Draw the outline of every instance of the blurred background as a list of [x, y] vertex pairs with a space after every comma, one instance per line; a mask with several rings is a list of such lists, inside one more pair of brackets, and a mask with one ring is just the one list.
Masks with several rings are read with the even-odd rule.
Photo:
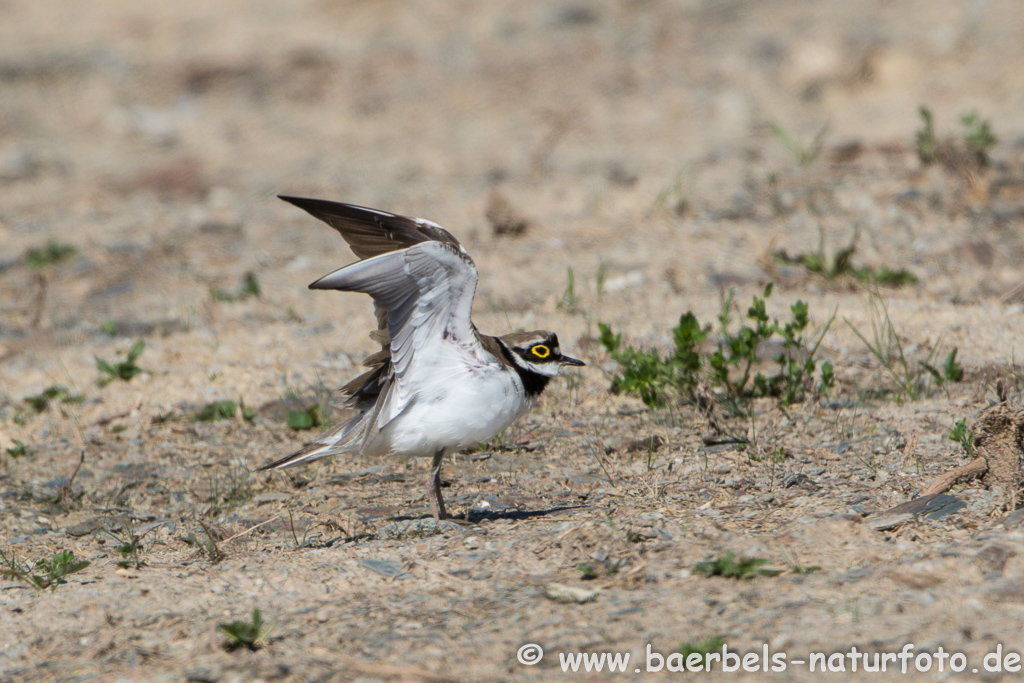
[[[362, 332], [372, 321], [362, 297], [305, 292], [304, 285], [352, 258], [334, 232], [274, 198], [277, 193], [319, 196], [430, 218], [446, 226], [466, 244], [482, 269], [477, 322], [497, 333], [550, 320], [582, 343], [598, 316], [657, 341], [683, 309], [712, 316], [729, 286], [757, 290], [771, 279], [822, 315], [858, 288], [804, 271], [809, 253], [827, 261], [851, 245], [861, 268], [912, 273], [912, 286], [891, 290], [912, 317], [926, 301], [1015, 301], [1020, 295], [1024, 81], [1024, 27], [1015, 1], [802, 2], [690, 1], [424, 3], [293, 1], [139, 3], [6, 0], [0, 9], [0, 355], [21, 386], [47, 386], [57, 374], [92, 373], [96, 350], [146, 336], [162, 367], [185, 363], [175, 374], [221, 372], [213, 366], [264, 362], [282, 372], [312, 344], [323, 354], [357, 354], [373, 348]], [[193, 347], [201, 339], [219, 348], [200, 361]]]
[[[80, 258], [69, 266], [77, 277], [62, 281], [35, 327], [74, 328], [87, 317], [178, 320], [211, 283], [232, 287], [241, 273], [259, 267], [265, 289], [276, 291], [318, 277], [324, 250], [332, 250], [330, 267], [349, 256], [333, 235], [273, 199], [277, 193], [321, 196], [433, 218], [486, 252], [493, 238], [485, 214], [496, 190], [539, 229], [524, 239], [546, 243], [535, 255], [555, 266], [550, 277], [535, 272], [515, 285], [537, 295], [561, 287], [565, 260], [592, 277], [601, 257], [624, 272], [645, 263], [649, 254], [631, 242], [652, 223], [673, 222], [672, 249], [683, 252], [694, 231], [759, 232], [764, 243], [799, 228], [761, 210], [766, 178], [794, 166], [787, 144], [845, 150], [850, 159], [881, 146], [906, 153], [894, 162], [913, 171], [919, 104], [931, 108], [938, 132], [958, 133], [960, 115], [972, 111], [992, 123], [1003, 158], [1020, 146], [1024, 118], [1024, 28], [1017, 3], [1008, 1], [810, 2], [692, 1], [421, 3], [386, 2], [70, 2], [6, 0], [0, 8], [0, 247], [5, 269], [51, 237], [78, 247]], [[5, 334], [26, 329], [14, 313], [32, 305], [32, 288], [11, 272], [3, 275]], [[696, 244], [699, 272], [736, 264], [727, 244]], [[668, 199], [680, 211], [651, 217]], [[963, 286], [945, 285], [942, 294], [956, 295]]]
[[[957, 544], [985, 524], [996, 505], [984, 490], [966, 496], [975, 517], [934, 549], [935, 564], [863, 581], [877, 564], [917, 561], [914, 530], [894, 544], [858, 517], [899, 503], [962, 457], [948, 431], [986, 401], [993, 379], [1012, 372], [1018, 399], [1024, 248], [1024, 14], [1020, 0], [507, 0], [432, 2], [293, 0], [0, 0], [0, 536], [24, 558], [48, 557], [65, 547], [94, 562], [86, 582], [0, 613], [0, 654], [26, 667], [62, 659], [89, 670], [149, 663], [151, 673], [208, 665], [216, 672], [267, 659], [230, 659], [210, 633], [258, 604], [281, 616], [288, 666], [348, 670], [350, 645], [403, 666], [414, 651], [428, 671], [446, 670], [456, 633], [461, 678], [506, 677], [511, 654], [537, 632], [564, 646], [680, 640], [740, 633], [780, 647], [872, 643], [896, 652], [912, 633], [978, 651], [1017, 626], [1020, 584], [985, 598], [993, 571]], [[333, 230], [276, 198], [277, 193], [333, 199], [435, 220], [459, 237], [481, 270], [473, 320], [486, 334], [538, 328], [557, 331], [564, 351], [589, 365], [552, 388], [495, 455], [453, 458], [454, 505], [463, 510], [501, 494], [518, 510], [573, 509], [577, 534], [552, 547], [554, 520], [489, 519], [490, 540], [369, 541], [395, 511], [413, 513], [423, 484], [419, 463], [347, 461], [285, 476], [250, 475], [251, 468], [296, 449], [321, 423], [309, 409], [351, 378], [372, 343], [373, 310], [366, 296], [306, 290], [306, 284], [355, 259]], [[770, 281], [769, 315], [785, 320], [797, 298], [809, 304], [808, 340], [824, 333], [818, 357], [835, 365], [836, 389], [757, 418], [763, 444], [702, 441], [703, 417], [645, 410], [639, 399], [608, 393], [616, 366], [597, 341], [597, 322], [606, 322], [638, 348], [666, 347], [684, 310], [712, 323], [733, 290], [735, 323]], [[777, 529], [787, 518], [801, 523], [781, 531], [822, 574], [790, 576], [766, 590], [717, 588], [720, 604], [692, 586], [693, 564]], [[575, 582], [601, 547], [629, 560], [605, 599], [568, 607], [542, 597], [548, 579]], [[932, 386], [918, 398], [893, 384], [879, 357], [905, 348], [919, 380], [930, 381], [924, 364], [952, 357], [944, 391]], [[108, 531], [150, 524], [143, 579], [111, 569], [120, 542]], [[194, 539], [239, 533], [288, 512], [224, 562]], [[440, 590], [426, 603], [419, 581], [455, 582], [435, 566], [444, 546], [460, 564], [458, 599]], [[302, 528], [356, 538], [313, 561]], [[666, 516], [683, 524], [662, 535], [624, 537]], [[244, 667], [232, 680], [283, 679], [288, 673]], [[382, 556], [395, 566], [383, 579], [357, 562]], [[425, 639], [407, 651], [393, 635], [409, 627]], [[998, 571], [1018, 551], [997, 547], [987, 554]], [[884, 314], [887, 327], [873, 355], [868, 331]], [[80, 637], [86, 626], [113, 634], [98, 643]], [[810, 488], [778, 486], [784, 468]], [[397, 668], [390, 678], [447, 680]], [[189, 680], [223, 680], [202, 670]]]

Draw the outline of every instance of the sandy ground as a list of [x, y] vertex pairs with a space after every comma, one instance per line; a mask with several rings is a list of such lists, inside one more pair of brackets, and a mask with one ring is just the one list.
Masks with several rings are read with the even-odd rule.
[[[885, 522], [885, 513], [967, 458], [946, 433], [996, 400], [998, 381], [1012, 406], [1019, 405], [1024, 228], [1024, 26], [1017, 1], [804, 2], [691, 1], [421, 3], [293, 1], [137, 3], [4, 0], [0, 12], [0, 543], [5, 557], [32, 564], [65, 549], [92, 564], [49, 591], [9, 576], [0, 580], [0, 679], [18, 681], [634, 680], [687, 675], [646, 670], [684, 644], [724, 643], [734, 653], [783, 653], [788, 671], [701, 674], [712, 680], [818, 680], [798, 659], [851, 652], [964, 653], [967, 680], [1010, 678], [983, 668], [986, 653], [1022, 651], [1024, 532], [1001, 492], [973, 481], [949, 491], [962, 505], [950, 514]], [[461, 239], [481, 271], [473, 321], [487, 333], [546, 327], [589, 366], [551, 385], [540, 406], [492, 444], [452, 458], [445, 471], [446, 499], [465, 524], [437, 535], [387, 534], [394, 524], [427, 514], [424, 462], [349, 458], [267, 476], [251, 470], [312, 438], [285, 423], [288, 408], [326, 401], [371, 350], [372, 310], [365, 296], [308, 291], [305, 285], [353, 258], [334, 231], [276, 199], [279, 193], [342, 200], [436, 220]], [[732, 288], [738, 317], [768, 282], [776, 283], [767, 310], [782, 320], [795, 300], [807, 301], [815, 334], [836, 314], [818, 353], [836, 367], [837, 388], [782, 409], [772, 398], [755, 401], [753, 418], [716, 417], [742, 443], [720, 443], [709, 420], [690, 404], [649, 411], [637, 398], [608, 392], [616, 366], [596, 341], [597, 322], [608, 322], [632, 344], [666, 346], [681, 312], [711, 323]], [[871, 311], [885, 307], [913, 368], [957, 349], [964, 380], [902, 398], [853, 328], [871, 338]], [[925, 166], [915, 150], [920, 104], [931, 108], [939, 137], [964, 146], [960, 115], [975, 110], [998, 137], [986, 166], [962, 156]], [[855, 267], [908, 269], [917, 283], [873, 289], [848, 276], [830, 281], [771, 254], [836, 253], [856, 238]], [[701, 576], [693, 567], [728, 553], [766, 559], [780, 574], [744, 580]], [[248, 619], [255, 607], [274, 628], [261, 649], [227, 651], [218, 624]], [[559, 654], [630, 653], [626, 672], [562, 673]], [[136, 378], [98, 386], [97, 358], [120, 362], [137, 339], [145, 342]], [[529, 222], [523, 235], [497, 235], [486, 209], [502, 199]], [[196, 412], [220, 399], [244, 403], [254, 417], [196, 422]], [[51, 242], [75, 248], [63, 261], [33, 265], [25, 255]], [[547, 652], [540, 663], [524, 666], [516, 652], [530, 642]], [[37, 409], [24, 400], [56, 385], [67, 390]], [[908, 681], [953, 678], [948, 668], [907, 674]], [[877, 680], [843, 658], [843, 680]], [[142, 547], [125, 563], [117, 548], [135, 533]], [[247, 272], [259, 283], [260, 296], [241, 296]]]

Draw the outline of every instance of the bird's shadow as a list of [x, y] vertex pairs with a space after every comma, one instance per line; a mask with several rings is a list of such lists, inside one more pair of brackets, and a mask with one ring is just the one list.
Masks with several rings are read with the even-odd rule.
[[[450, 517], [448, 521], [458, 525], [473, 526], [481, 523], [502, 520], [520, 521], [535, 518], [540, 518], [586, 508], [586, 505], [563, 505], [537, 510], [528, 510], [509, 508], [490, 510], [471, 509], [459, 516]], [[346, 543], [364, 540], [377, 540], [380, 536], [374, 532], [365, 532], [346, 537], [337, 537], [324, 544], [329, 547], [338, 542]], [[386, 517], [387, 522], [386, 526], [406, 522], [411, 523], [421, 520], [432, 520], [431, 515], [396, 515]], [[381, 519], [373, 515], [362, 519], [363, 523], [368, 523], [375, 519]]]
[[[469, 509], [460, 515], [448, 517], [452, 522], [474, 524], [482, 522], [502, 520], [522, 520], [546, 516], [562, 512], [586, 508], [584, 504], [578, 505], [562, 505], [540, 510], [528, 510], [512, 508], [505, 508], [493, 510]], [[430, 518], [430, 514], [425, 515], [397, 515], [386, 518], [389, 523], [411, 521]], [[365, 518], [361, 521], [368, 522], [372, 518]]]
[[[539, 510], [529, 510], [513, 508], [505, 508], [489, 510], [476, 508], [467, 510], [461, 514], [452, 516], [447, 519], [457, 523], [475, 523], [500, 520], [523, 520], [538, 517], [542, 517], [568, 511], [583, 509], [588, 506], [581, 504], [574, 505], [561, 505]], [[360, 517], [362, 523], [369, 523], [375, 520], [384, 520], [388, 523], [409, 522], [431, 518], [431, 514], [398, 514], [389, 516], [367, 515]]]
[[473, 509], [467, 510], [463, 516], [455, 521], [463, 520], [469, 523], [476, 523], [501, 520], [522, 520], [553, 515], [559, 513], [587, 508], [586, 505], [578, 504], [576, 505], [562, 505], [540, 510], [528, 510], [509, 508], [497, 510], [485, 510]]

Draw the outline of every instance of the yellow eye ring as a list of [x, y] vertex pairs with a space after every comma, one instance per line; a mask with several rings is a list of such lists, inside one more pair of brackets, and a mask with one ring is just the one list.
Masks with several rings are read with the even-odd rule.
[[537, 357], [542, 359], [546, 358], [550, 356], [551, 352], [550, 348], [547, 345], [539, 344], [531, 348], [532, 353]]

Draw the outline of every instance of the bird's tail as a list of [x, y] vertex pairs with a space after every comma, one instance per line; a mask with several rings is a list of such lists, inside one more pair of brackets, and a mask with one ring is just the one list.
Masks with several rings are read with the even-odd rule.
[[302, 463], [311, 462], [338, 454], [347, 452], [351, 450], [349, 437], [365, 415], [361, 412], [350, 419], [340, 423], [314, 441], [306, 445], [301, 449], [279, 459], [260, 466], [256, 471], [264, 471], [289, 467]]

